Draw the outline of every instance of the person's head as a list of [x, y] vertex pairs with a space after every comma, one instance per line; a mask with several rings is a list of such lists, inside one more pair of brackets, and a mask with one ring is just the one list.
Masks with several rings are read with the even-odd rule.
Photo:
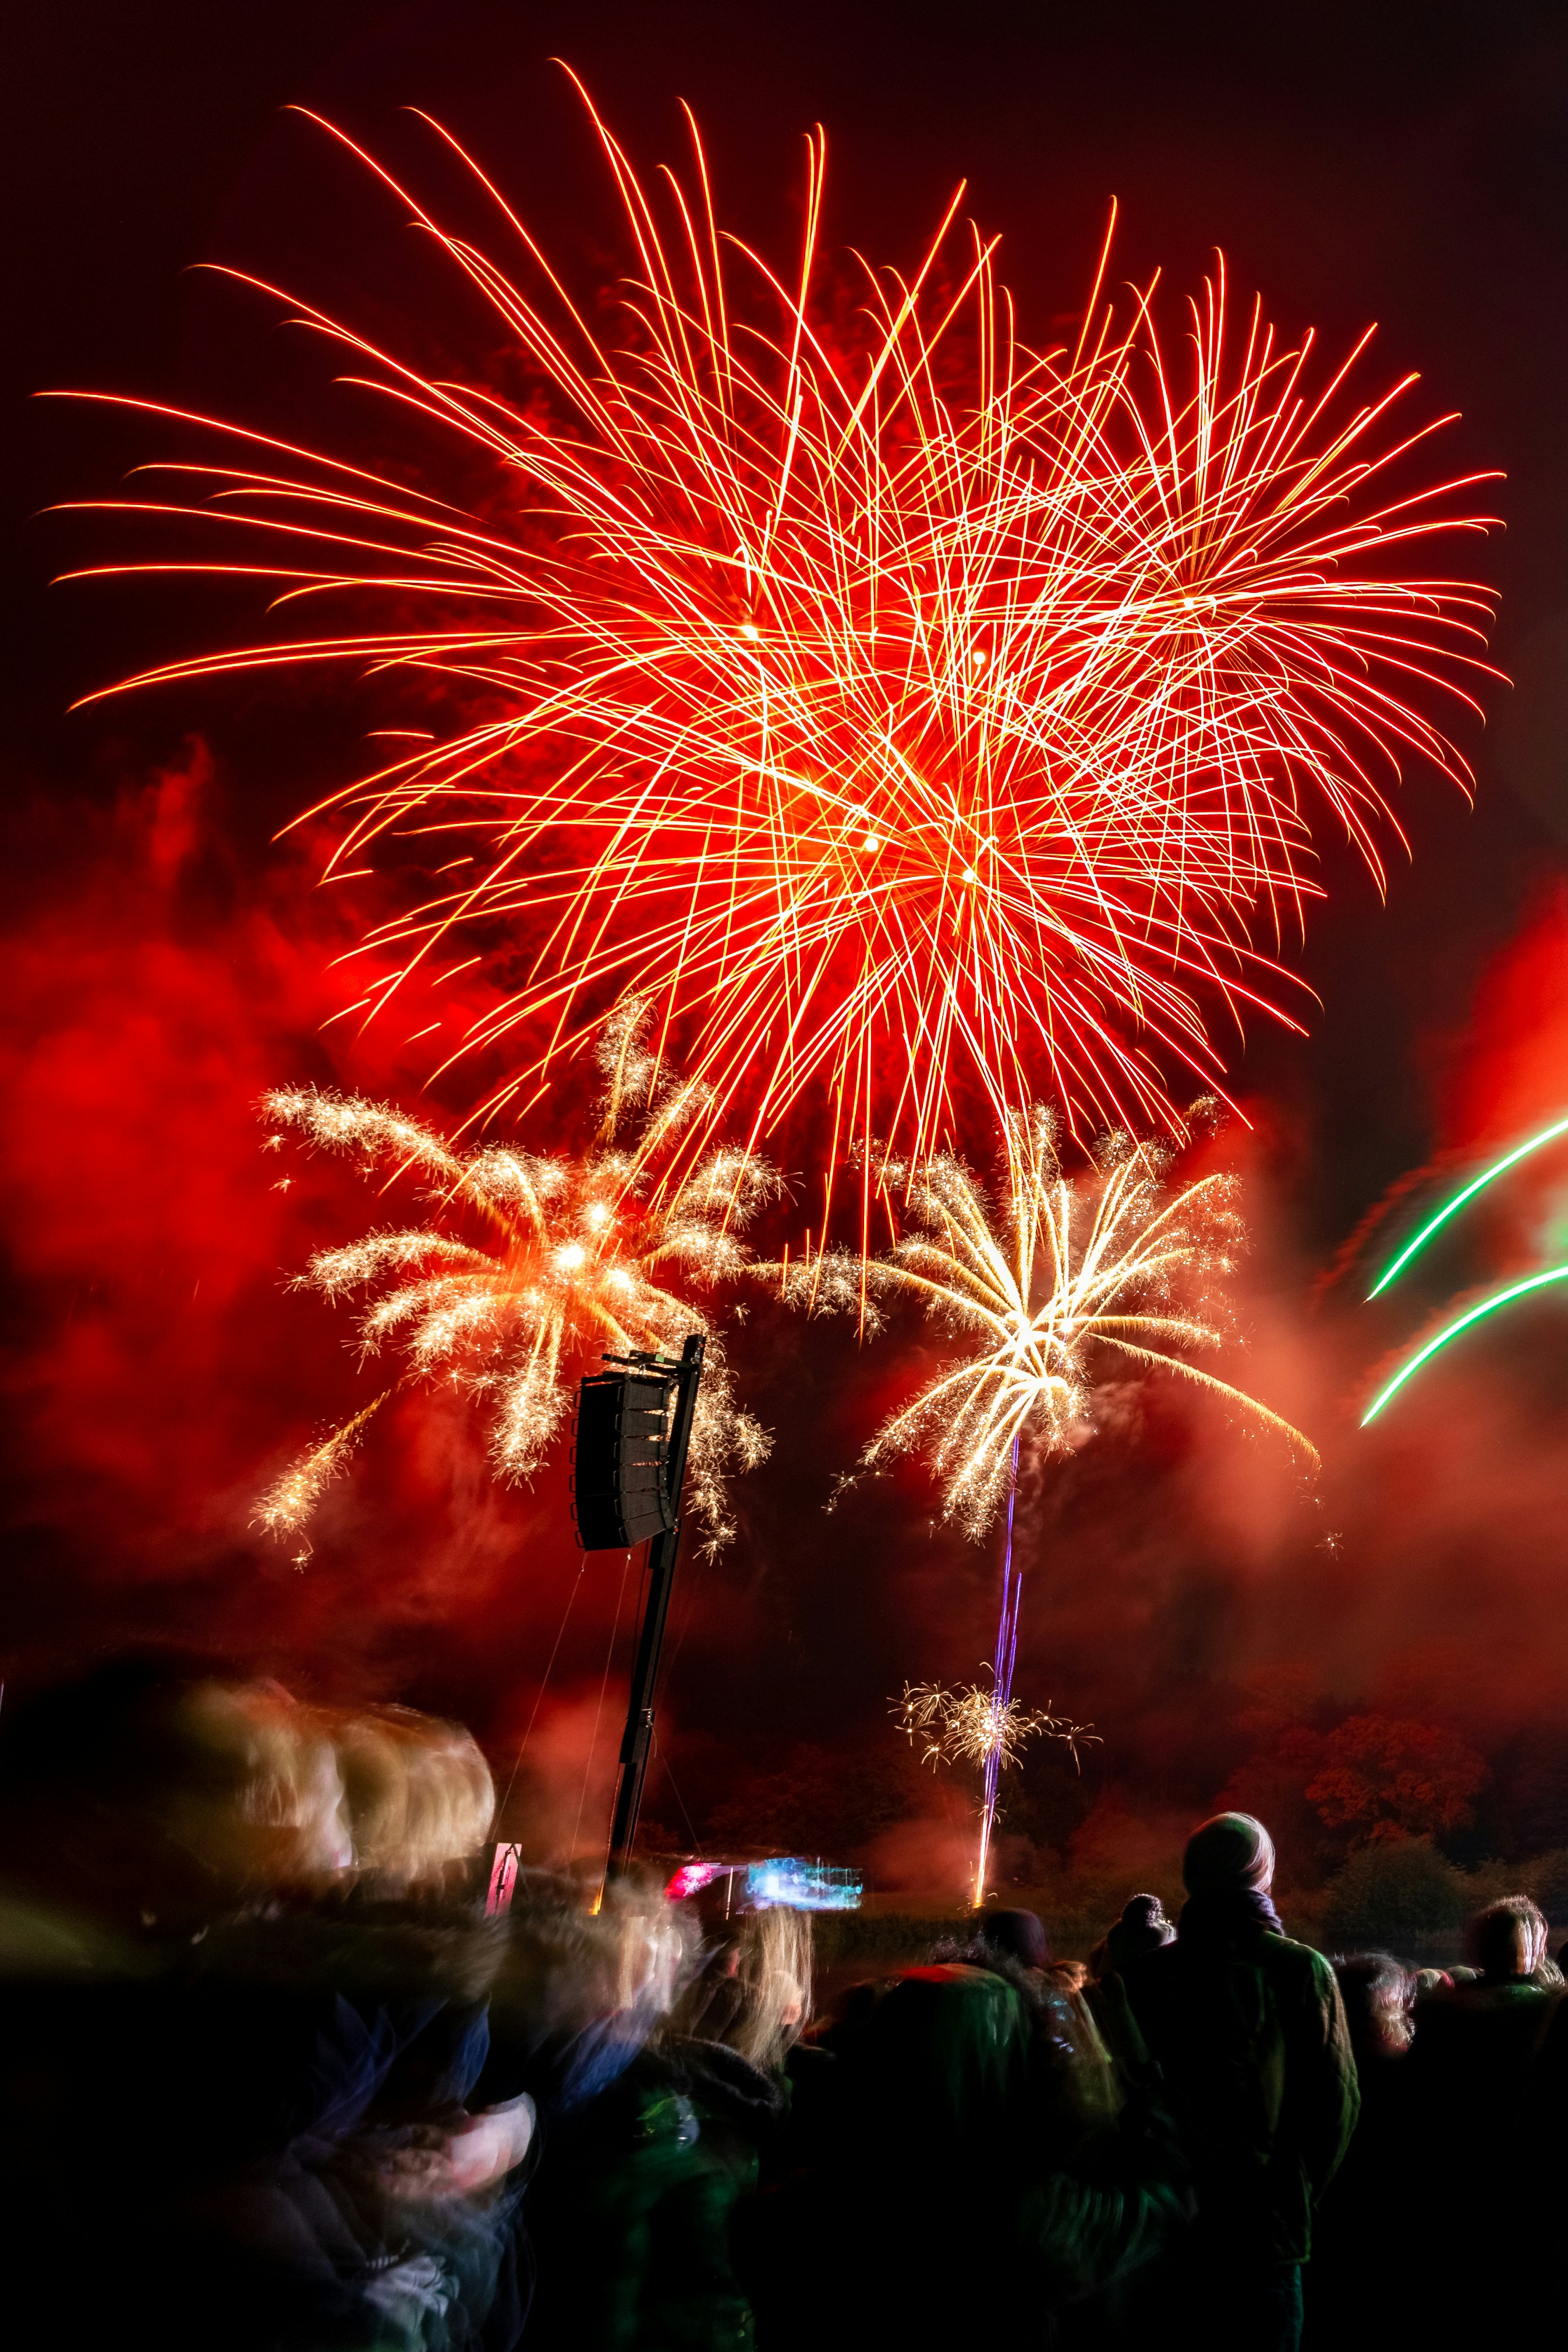
[[1545, 1956], [1547, 1929], [1543, 1915], [1528, 1896], [1521, 1894], [1501, 1898], [1474, 1915], [1467, 1925], [1468, 1958], [1484, 1979], [1494, 1982], [1529, 1979]]
[[321, 1717], [274, 1683], [245, 1682], [204, 1672], [177, 1658], [138, 1656], [117, 1660], [77, 1682], [43, 1694], [16, 1712], [0, 1737], [0, 1801], [8, 1868], [17, 1878], [80, 1907], [173, 1931], [257, 1896], [316, 1886], [341, 1871], [350, 1857], [332, 1741]]
[[811, 1916], [779, 1906], [747, 1916], [742, 1927], [733, 1982], [737, 1998], [721, 2039], [764, 2072], [777, 2070], [807, 2021], [810, 2003], [813, 1948]]
[[643, 1868], [605, 1883], [595, 1918], [601, 1934], [607, 1931], [613, 1958], [613, 1987], [608, 2008], [636, 2023], [638, 2030], [653, 2032], [671, 2013], [698, 1963], [696, 1922], [685, 1905], [668, 1903], [656, 1875]]
[[1158, 1895], [1132, 1895], [1113, 1927], [1105, 1930], [1105, 1938], [1095, 1949], [1095, 1973], [1102, 1977], [1122, 1972], [1147, 1952], [1158, 1952], [1162, 1943], [1170, 1943], [1176, 1933]]
[[1183, 1879], [1189, 1895], [1250, 1890], [1266, 1895], [1271, 1887], [1275, 1866], [1275, 1851], [1268, 1831], [1256, 1819], [1242, 1812], [1225, 1812], [1204, 1822], [1190, 1835], [1183, 1859]]
[[496, 1927], [502, 1947], [488, 2004], [497, 2047], [524, 2053], [549, 2101], [562, 2111], [580, 2105], [602, 2091], [662, 2027], [695, 1958], [695, 1925], [685, 1904], [668, 1904], [641, 1873], [609, 1882], [597, 1906], [590, 1908], [591, 1888], [571, 1874], [536, 1869], [519, 1873], [510, 1908]]
[[1414, 2028], [1410, 2013], [1416, 1982], [1396, 1959], [1385, 1952], [1350, 1955], [1334, 1962], [1334, 1971], [1342, 1992], [1352, 2046], [1358, 2060], [1402, 2054], [1411, 2042]]
[[934, 1962], [907, 1970], [867, 2016], [852, 2095], [866, 2102], [865, 2127], [876, 2136], [878, 2164], [917, 2183], [920, 2193], [929, 2197], [941, 2182], [966, 2191], [998, 2159], [1031, 2086], [1035, 2011], [1028, 1993], [998, 1969], [959, 1962]]
[[1138, 1958], [1173, 1940], [1176, 1930], [1164, 1913], [1160, 1896], [1140, 1893], [1128, 1900], [1119, 1918], [1108, 1931], [1100, 1948], [1100, 1973], [1123, 1972]]
[[363, 1885], [392, 1897], [443, 1885], [448, 1866], [474, 1854], [488, 1832], [494, 1810], [494, 1790], [488, 1768], [471, 1735], [461, 1727], [400, 1706], [371, 1707], [344, 1717], [337, 1727], [336, 1743], [352, 1837], [353, 1859]]
[[1028, 1969], [1043, 1969], [1051, 1960], [1050, 1944], [1044, 1927], [1037, 1913], [1023, 1908], [983, 1912], [977, 1922], [977, 1938], [988, 1950]]
[[164, 1793], [162, 1813], [170, 1832], [224, 1883], [249, 1890], [308, 1889], [340, 1874], [353, 1860], [342, 1785], [329, 1726], [317, 1711], [300, 1705], [275, 1682], [233, 1685], [207, 1682], [189, 1686], [167, 1718], [165, 1727], [184, 1748], [187, 1767]]

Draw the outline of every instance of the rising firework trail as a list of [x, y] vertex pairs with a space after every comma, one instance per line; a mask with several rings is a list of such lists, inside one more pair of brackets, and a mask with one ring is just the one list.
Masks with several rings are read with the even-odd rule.
[[[738, 1407], [712, 1324], [691, 1294], [737, 1276], [748, 1260], [737, 1229], [779, 1188], [772, 1171], [753, 1155], [716, 1149], [652, 1199], [651, 1178], [703, 1100], [701, 1089], [675, 1081], [642, 1042], [647, 1008], [632, 1003], [601, 1034], [599, 1056], [610, 1086], [599, 1145], [578, 1160], [491, 1145], [461, 1153], [440, 1135], [388, 1107], [313, 1089], [279, 1090], [265, 1098], [265, 1115], [320, 1148], [356, 1156], [364, 1171], [420, 1179], [438, 1220], [317, 1252], [300, 1283], [333, 1303], [360, 1293], [359, 1339], [368, 1357], [399, 1343], [413, 1381], [449, 1380], [489, 1407], [493, 1463], [504, 1477], [526, 1481], [537, 1468], [569, 1409], [571, 1379], [608, 1352], [671, 1349], [694, 1328], [708, 1334], [708, 1351], [688, 1458], [686, 1494], [715, 1545], [734, 1534], [726, 1508], [725, 1472], [752, 1466], [769, 1451], [766, 1433]], [[299, 1530], [390, 1389], [282, 1473], [257, 1502], [256, 1523], [278, 1536]], [[627, 1119], [640, 1131], [630, 1149], [615, 1139]]]
[[[1080, 1743], [1100, 1744], [1092, 1727], [1045, 1710], [1026, 1710], [994, 1681], [989, 1686], [971, 1685], [950, 1690], [939, 1684], [907, 1685], [893, 1709], [901, 1730], [923, 1747], [922, 1761], [936, 1766], [960, 1760], [978, 1767], [982, 1774], [982, 1834], [976, 1873], [977, 1906], [982, 1900], [990, 1834], [1001, 1771], [1016, 1766], [1029, 1739], [1041, 1735], [1065, 1744], [1076, 1765]], [[1016, 1605], [1012, 1644], [1009, 1646], [1009, 1681], [1010, 1688], [1011, 1648], [1016, 1645]]]
[[1427, 1243], [1481, 1192], [1514, 1167], [1568, 1133], [1568, 1118], [1561, 1119], [1521, 1142], [1479, 1173], [1450, 1197], [1390, 1262], [1367, 1295], [1369, 1302], [1388, 1288]]
[[[1430, 429], [1391, 423], [1401, 383], [1364, 400], [1346, 390], [1364, 342], [1320, 375], [1310, 339], [1284, 347], [1254, 306], [1237, 318], [1221, 267], [1168, 352], [1145, 293], [1120, 309], [1103, 298], [1104, 257], [1074, 347], [1040, 353], [1019, 341], [989, 243], [956, 227], [961, 189], [911, 275], [864, 268], [853, 299], [821, 261], [824, 143], [809, 142], [801, 251], [782, 273], [720, 230], [700, 143], [689, 174], [645, 187], [597, 114], [591, 117], [623, 211], [631, 267], [612, 306], [574, 294], [496, 188], [441, 131], [494, 215], [500, 257], [441, 219], [340, 134], [478, 298], [528, 388], [434, 378], [349, 324], [267, 286], [412, 436], [397, 476], [209, 418], [131, 403], [216, 436], [214, 457], [157, 467], [172, 492], [117, 505], [187, 534], [170, 559], [95, 568], [241, 574], [274, 583], [281, 614], [336, 604], [340, 624], [162, 665], [128, 685], [337, 663], [433, 690], [428, 735], [322, 805], [340, 826], [332, 874], [424, 857], [429, 888], [365, 942], [393, 971], [361, 1002], [376, 1016], [416, 971], [505, 949], [522, 976], [505, 1002], [452, 1039], [455, 1054], [506, 1045], [513, 1073], [496, 1099], [540, 1085], [630, 986], [645, 991], [707, 1092], [682, 1147], [694, 1163], [727, 1123], [755, 1141], [810, 1087], [832, 1105], [829, 1169], [857, 1138], [928, 1160], [977, 1099], [999, 1116], [1044, 1093], [1090, 1126], [1121, 1118], [1181, 1132], [1166, 1074], [1219, 1069], [1207, 1018], [1269, 1003], [1283, 978], [1264, 948], [1312, 895], [1313, 812], [1345, 830], [1376, 876], [1389, 786], [1413, 754], [1468, 788], [1466, 762], [1422, 705], [1477, 668], [1489, 592], [1405, 567], [1435, 531], [1484, 527], [1437, 489], [1392, 471]], [[190, 546], [203, 530], [228, 534], [227, 552]]]
[[[912, 1296], [974, 1349], [940, 1372], [877, 1433], [862, 1454], [862, 1470], [875, 1470], [898, 1454], [921, 1452], [944, 1486], [944, 1512], [978, 1538], [1007, 1503], [1008, 1541], [993, 1677], [997, 1706], [1011, 1706], [1021, 1577], [1013, 1561], [1012, 1520], [1020, 1446], [1043, 1458], [1065, 1454], [1092, 1418], [1096, 1359], [1108, 1358], [1195, 1382], [1285, 1438], [1314, 1468], [1319, 1458], [1307, 1438], [1266, 1406], [1189, 1360], [1191, 1353], [1218, 1348], [1225, 1338], [1216, 1286], [1231, 1269], [1243, 1241], [1235, 1179], [1218, 1173], [1167, 1190], [1161, 1155], [1124, 1137], [1109, 1139], [1091, 1173], [1071, 1181], [1061, 1166], [1053, 1116], [1039, 1108], [1009, 1119], [1001, 1174], [1005, 1202], [999, 1219], [971, 1173], [950, 1157], [922, 1169], [883, 1163], [883, 1181], [898, 1189], [916, 1228], [887, 1257], [871, 1261], [866, 1278], [873, 1293]], [[1001, 1754], [988, 1768], [974, 1899], [982, 1902]]]

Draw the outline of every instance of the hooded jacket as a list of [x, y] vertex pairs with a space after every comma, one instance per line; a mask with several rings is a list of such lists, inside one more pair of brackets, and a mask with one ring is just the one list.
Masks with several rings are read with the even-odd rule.
[[1311, 2255], [1312, 2208], [1343, 2158], [1360, 2109], [1357, 2076], [1338, 1984], [1325, 1958], [1282, 1935], [1265, 1896], [1239, 1888], [1195, 1894], [1182, 1911], [1176, 1941], [1135, 1961], [1124, 1974], [1128, 2000], [1153, 2057], [1162, 2067], [1168, 2096], [1194, 2168], [1200, 2230], [1234, 2245], [1238, 2260], [1252, 2264], [1299, 2263]]

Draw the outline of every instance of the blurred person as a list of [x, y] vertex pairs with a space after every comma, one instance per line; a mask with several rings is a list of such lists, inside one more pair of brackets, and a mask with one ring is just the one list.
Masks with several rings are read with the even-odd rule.
[[744, 2346], [753, 2339], [752, 2310], [736, 2269], [731, 2224], [736, 2202], [757, 2180], [757, 2137], [774, 2123], [781, 2095], [738, 2046], [772, 2051], [801, 1999], [799, 1982], [748, 1958], [748, 1942], [774, 1943], [740, 1925], [733, 1940], [737, 1967], [722, 1975], [737, 1994], [722, 2007], [723, 2040], [706, 2038], [712, 2014], [688, 1915], [635, 1879], [612, 1883], [598, 1915], [570, 1914], [571, 1890], [521, 1879], [515, 1894], [495, 2005], [499, 2036], [539, 2099], [538, 2168], [522, 2207], [535, 2280], [528, 2346], [606, 2352], [608, 2347]]
[[1314, 2227], [1312, 2259], [1305, 2279], [1306, 2344], [1372, 2352], [1406, 2329], [1410, 2307], [1412, 2252], [1422, 2241], [1426, 2157], [1408, 2057], [1415, 2033], [1415, 1978], [1393, 1955], [1376, 1950], [1335, 1959], [1360, 2092], [1360, 2117], [1345, 2158], [1322, 2200]]
[[1128, 2001], [1122, 1973], [1137, 1959], [1172, 1940], [1176, 1932], [1157, 1895], [1139, 1894], [1129, 1898], [1118, 1918], [1091, 1953], [1084, 1999], [1122, 2078], [1129, 2083], [1146, 2084], [1152, 2072], [1148, 2050]]
[[1019, 1990], [1034, 2029], [1051, 2054], [1048, 2063], [1056, 2074], [1054, 2100], [1061, 2117], [1072, 2117], [1080, 2129], [1087, 2131], [1114, 2122], [1124, 2093], [1093, 2008], [1084, 1997], [1086, 1972], [1080, 1964], [1052, 1962], [1046, 1928], [1033, 1910], [982, 1912], [968, 1937], [945, 1937], [933, 1948], [933, 1960], [980, 1968], [1002, 1975]]
[[477, 1863], [494, 1815], [494, 1784], [481, 1751], [465, 1727], [400, 1706], [382, 1705], [340, 1714], [331, 1724], [351, 1848], [345, 1902], [308, 1923], [329, 1949], [333, 1980], [384, 2047], [386, 2061], [338, 2169], [346, 2184], [373, 2175], [373, 2193], [361, 2218], [376, 2237], [405, 2242], [405, 2255], [377, 2273], [373, 2299], [384, 2316], [412, 2297], [425, 2336], [456, 2346], [464, 2329], [484, 2325], [489, 2341], [511, 2340], [523, 2322], [513, 2189], [505, 2186], [530, 2154], [538, 2114], [531, 2094], [514, 2084], [488, 2092], [491, 1985], [501, 1956], [501, 1936], [479, 1913]]
[[[57, 2284], [50, 2344], [98, 2343], [121, 2310], [127, 2278], [150, 2282], [143, 2310], [162, 2352], [224, 2343], [226, 2352], [314, 2352], [326, 2344], [397, 2345], [409, 2352], [470, 2352], [495, 2316], [507, 2255], [507, 2181], [527, 2153], [533, 2120], [524, 2103], [476, 2118], [466, 2105], [485, 2053], [485, 1958], [468, 1922], [411, 1939], [354, 1917], [341, 1901], [352, 1856], [332, 1723], [277, 1686], [193, 1674], [183, 1661], [125, 1660], [17, 1710], [0, 1732], [0, 1864], [34, 1901], [69, 1902], [104, 1924], [91, 1963], [69, 1971], [40, 1968], [36, 1951], [10, 1976], [0, 2042], [0, 2195], [38, 2274]], [[501, 2319], [495, 2352], [516, 2336]]]
[[387, 1900], [464, 1893], [467, 1867], [488, 1834], [495, 1810], [494, 1782], [478, 1746], [465, 1727], [394, 1705], [356, 1710], [340, 1720], [336, 1729], [336, 1754], [344, 1792], [344, 1806], [358, 1883], [365, 1894]]
[[835, 2035], [831, 2128], [822, 2135], [810, 2177], [800, 2189], [795, 2242], [816, 2248], [814, 2262], [794, 2264], [794, 2321], [762, 2341], [844, 2347], [887, 2342], [932, 2343], [972, 2329], [978, 2308], [988, 2330], [1042, 2332], [1055, 2314], [1149, 2259], [1181, 2219], [1184, 2200], [1164, 2148], [1102, 2112], [1087, 2124], [1069, 2088], [1078, 2055], [1046, 2022], [1062, 1996], [1044, 1970], [1030, 1970], [977, 1934], [972, 1948], [987, 1960], [940, 1959], [906, 1972], [873, 2000], [859, 2002]]
[[[988, 1968], [1006, 1976], [1023, 1994], [1035, 2033], [1037, 2074], [1051, 2086], [1030, 2163], [1050, 2168], [1033, 2193], [1036, 2216], [1051, 2215], [1051, 2291], [1058, 2301], [1052, 2340], [1065, 2352], [1122, 2340], [1144, 2271], [1186, 2219], [1187, 2174], [1155, 2074], [1117, 1977], [1093, 1983], [1082, 1963], [1052, 1960], [1046, 1929], [1033, 1912], [984, 1914], [968, 1943], [947, 1942], [933, 1957]], [[1145, 2216], [1123, 2248], [1103, 2234], [1106, 2196], [1127, 2196], [1129, 2216]]]
[[813, 1932], [810, 1916], [777, 1905], [748, 1916], [741, 1933], [735, 1979], [738, 1997], [733, 2015], [718, 2037], [764, 2075], [779, 2075], [800, 2038], [810, 2007], [813, 1965]]
[[1335, 1959], [1333, 1964], [1343, 2002], [1351, 2046], [1361, 2074], [1383, 2059], [1403, 2056], [1408, 2051], [1414, 2033], [1412, 2010], [1416, 1980], [1398, 1960], [1385, 1952], [1375, 1951]]
[[479, 2093], [486, 2099], [504, 2099], [526, 2089], [537, 2101], [541, 2147], [558, 2117], [586, 2103], [620, 2075], [645, 2043], [656, 2020], [621, 2006], [622, 1968], [619, 1906], [591, 1911], [581, 1881], [569, 1874], [537, 1868], [519, 1871], [509, 1911], [490, 1926], [497, 1943], [497, 1962], [489, 1988], [489, 2050]]
[[1051, 1964], [1051, 1951], [1044, 1926], [1036, 1913], [1027, 1909], [1002, 1909], [981, 1912], [976, 1928], [976, 1940], [989, 1952], [1011, 1959], [1026, 1969], [1042, 1969]]
[[1466, 1929], [1467, 1966], [1452, 1969], [1452, 1987], [1421, 2002], [1409, 2066], [1421, 2143], [1434, 2169], [1416, 2249], [1421, 2286], [1413, 2316], [1430, 2331], [1486, 2314], [1500, 2278], [1506, 2278], [1516, 2322], [1525, 2326], [1547, 2324], [1555, 2308], [1551, 2263], [1559, 2236], [1556, 2144], [1561, 2122], [1541, 2096], [1561, 1992], [1537, 1980], [1548, 1933], [1540, 1909], [1520, 1893], [1494, 1901], [1472, 1916]]
[[1471, 1916], [1466, 1930], [1467, 1957], [1482, 1984], [1490, 1988], [1521, 1987], [1531, 1983], [1546, 1953], [1547, 1929], [1545, 1918], [1532, 1900], [1521, 1893], [1497, 1900]]
[[740, 1977], [744, 1943], [743, 1931], [747, 1914], [736, 1918], [726, 1918], [719, 1929], [706, 1939], [696, 1967], [681, 1998], [677, 2030], [715, 2041], [724, 2041], [732, 2024], [741, 2016], [746, 1998]]
[[1563, 1990], [1563, 1973], [1548, 1952], [1548, 1922], [1533, 1900], [1522, 1893], [1501, 1898], [1473, 1916], [1467, 1927], [1467, 1953], [1479, 1982], [1490, 1987], [1527, 1985], [1539, 1991], [1554, 1992]]
[[612, 1913], [618, 1919], [616, 1993], [618, 2011], [661, 2022], [667, 2017], [690, 1970], [691, 1944], [672, 1907], [650, 1888], [645, 1903], [629, 1900], [623, 1885], [616, 1887]]
[[[488, 1991], [499, 1948], [471, 1895], [472, 1862], [494, 1809], [488, 1769], [465, 1728], [402, 1707], [374, 1706], [361, 1713], [310, 1714], [308, 1738], [332, 1753], [340, 1837], [337, 1871], [262, 1910], [244, 1906], [205, 1938], [190, 1990], [246, 2034], [286, 2027], [293, 2044], [280, 2052], [280, 2079], [308, 2046], [305, 2080], [279, 2147], [257, 2147], [233, 2221], [253, 2252], [246, 2299], [267, 2334], [313, 2349], [319, 2330], [340, 2326], [420, 2352], [463, 2352], [515, 2342], [523, 2316], [516, 2273], [513, 2178], [530, 2153], [536, 2110], [526, 2092], [490, 2101], [476, 2095], [489, 2053]], [[225, 2247], [216, 2269], [221, 2279], [235, 2259]]]
[[283, 1895], [308, 1895], [340, 1879], [352, 1857], [335, 1752], [325, 1719], [274, 1683], [225, 1680], [191, 1670], [184, 1660], [139, 1656], [119, 1661], [14, 1707], [0, 1734], [0, 1877], [68, 1914], [94, 1916], [143, 1941], [185, 1940], [213, 1917]]
[[1195, 2228], [1158, 2285], [1159, 2299], [1203, 2331], [1212, 2352], [1294, 2352], [1302, 2333], [1302, 2267], [1312, 2253], [1313, 2210], [1343, 2159], [1359, 2111], [1359, 2092], [1343, 2000], [1333, 1969], [1323, 1956], [1287, 1937], [1270, 1897], [1276, 1859], [1263, 1825], [1246, 1814], [1226, 1812], [1198, 1826], [1187, 1843], [1182, 1869], [1187, 1894], [1174, 1940], [1131, 1963], [1123, 1979], [1131, 2010], [1163, 2077], [1194, 2169], [1197, 2208]]
[[1528, 2171], [1528, 2195], [1533, 2216], [1532, 2250], [1536, 2258], [1533, 2283], [1536, 2312], [1543, 2322], [1561, 2326], [1561, 2314], [1568, 2305], [1568, 2233], [1563, 2231], [1562, 2216], [1568, 2202], [1568, 2147], [1564, 2144], [1563, 2119], [1568, 2109], [1568, 1997], [1554, 1990], [1542, 2013], [1542, 2024], [1525, 2076], [1519, 2115], [1521, 2158]]
[[825, 2051], [800, 2046], [811, 1999], [814, 1940], [811, 1916], [776, 1905], [728, 1923], [711, 1960], [659, 2035], [658, 2048], [693, 2106], [708, 2152], [727, 2171], [730, 2199], [726, 2225], [730, 2258], [763, 2342], [790, 2326], [789, 2266], [799, 2256], [798, 2215], [790, 2187], [814, 2148], [829, 2104], [834, 2062]]

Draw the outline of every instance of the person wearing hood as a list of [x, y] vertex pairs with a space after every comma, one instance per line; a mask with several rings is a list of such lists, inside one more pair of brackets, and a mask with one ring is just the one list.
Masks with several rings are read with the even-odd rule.
[[1091, 1979], [1099, 1983], [1111, 1974], [1123, 1972], [1137, 1959], [1172, 1941], [1176, 1930], [1165, 1915], [1160, 1896], [1145, 1893], [1134, 1895], [1125, 1905], [1121, 1915], [1092, 1950], [1090, 1960]]
[[1165, 2085], [1193, 2164], [1197, 2202], [1196, 2223], [1161, 2289], [1202, 2317], [1209, 2352], [1296, 2352], [1301, 2333], [1301, 2267], [1311, 2254], [1313, 2208], [1344, 2156], [1359, 2111], [1357, 2077], [1340, 1989], [1327, 1958], [1286, 1937], [1270, 1897], [1276, 1856], [1267, 1830], [1249, 1815], [1227, 1812], [1202, 1824], [1187, 1842], [1182, 1872], [1187, 1893], [1174, 1941], [1131, 1962], [1124, 1975], [1127, 1998]]

